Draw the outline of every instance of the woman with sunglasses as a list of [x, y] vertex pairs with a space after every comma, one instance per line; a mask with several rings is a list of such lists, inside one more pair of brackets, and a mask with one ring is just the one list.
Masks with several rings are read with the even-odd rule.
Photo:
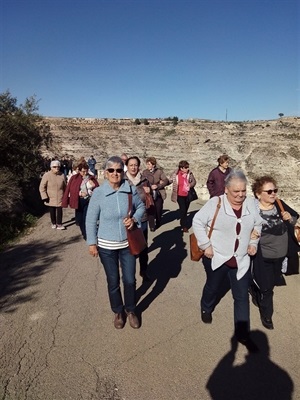
[[275, 286], [282, 284], [282, 274], [283, 262], [287, 260], [287, 274], [292, 273], [292, 270], [299, 271], [299, 261], [297, 251], [299, 251], [299, 246], [294, 235], [294, 226], [299, 216], [295, 211], [282, 201], [284, 211], [281, 211], [276, 199], [278, 190], [276, 180], [270, 176], [257, 177], [252, 185], [252, 190], [254, 195], [257, 200], [257, 205], [261, 216], [265, 222], [264, 222], [258, 247], [257, 253], [253, 261], [253, 274], [255, 283], [251, 286], [250, 291], [253, 303], [259, 307], [260, 315], [263, 326], [268, 329], [274, 329], [272, 318], [273, 312], [273, 291]]
[[[142, 218], [145, 212], [145, 207], [143, 202], [139, 196], [135, 187], [130, 185], [128, 181], [124, 179], [124, 165], [121, 157], [113, 156], [108, 159], [105, 166], [105, 179], [104, 183], [94, 190], [93, 195], [90, 200], [86, 218], [86, 222], [87, 242], [89, 246], [89, 252], [94, 258], [99, 255], [107, 277], [108, 291], [111, 308], [114, 313], [114, 325], [116, 329], [123, 329], [127, 316], [129, 323], [132, 328], [137, 329], [141, 326], [138, 318], [135, 313], [136, 305], [135, 295], [136, 287], [136, 281], [135, 277], [136, 267], [136, 257], [129, 252], [127, 236], [127, 229], [131, 229], [136, 225], [140, 227]], [[124, 302], [123, 300], [120, 287], [120, 273], [119, 268], [121, 268], [124, 291]], [[132, 194], [132, 210], [129, 210], [129, 194]]]
[[172, 188], [171, 201], [177, 202], [179, 207], [180, 223], [181, 231], [188, 234], [187, 219], [187, 215], [190, 203], [189, 193], [191, 188], [193, 188], [196, 184], [196, 180], [193, 174], [189, 169], [189, 163], [185, 160], [181, 160], [178, 165], [177, 169], [173, 172], [169, 180], [172, 184]]

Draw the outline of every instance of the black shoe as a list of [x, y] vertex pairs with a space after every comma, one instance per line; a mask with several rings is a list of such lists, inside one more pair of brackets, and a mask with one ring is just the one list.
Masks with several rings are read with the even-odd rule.
[[204, 323], [208, 324], [212, 323], [212, 313], [204, 311], [205, 310], [201, 310], [201, 318]]
[[246, 347], [250, 354], [251, 353], [257, 353], [259, 352], [259, 348], [257, 346], [250, 338], [245, 338], [247, 339], [237, 339], [239, 343], [240, 343]]
[[274, 328], [274, 326], [271, 318], [267, 318], [263, 316], [261, 316], [261, 320], [262, 324], [266, 329], [273, 330]]
[[256, 307], [260, 307], [259, 306], [257, 299], [257, 294], [255, 290], [251, 287], [248, 290], [248, 291], [251, 297], [252, 302]]
[[146, 271], [140, 271], [140, 275], [143, 279], [143, 282], [151, 282], [152, 280], [149, 276]]

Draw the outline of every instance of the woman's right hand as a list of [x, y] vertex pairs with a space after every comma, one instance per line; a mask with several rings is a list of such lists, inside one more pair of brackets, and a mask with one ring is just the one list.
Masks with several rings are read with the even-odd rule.
[[89, 245], [89, 254], [94, 257], [97, 257], [98, 256], [98, 252], [97, 247], [94, 243], [94, 245]]
[[212, 246], [210, 246], [204, 250], [204, 254], [206, 257], [211, 259], [212, 258], [214, 254]]

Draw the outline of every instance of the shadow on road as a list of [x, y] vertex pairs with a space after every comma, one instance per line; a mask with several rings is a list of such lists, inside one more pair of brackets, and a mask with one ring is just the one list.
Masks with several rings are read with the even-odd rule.
[[[45, 273], [50, 271], [61, 258], [62, 244], [58, 242], [40, 240], [21, 245], [17, 244], [0, 254], [0, 308], [1, 312], [12, 313], [15, 311], [19, 304], [33, 300], [37, 295], [37, 291], [32, 290], [30, 294], [20, 293], [27, 288], [32, 288], [40, 282], [40, 277]], [[63, 245], [73, 244], [77, 239], [73, 237], [63, 242]], [[79, 241], [81, 236], [78, 236]]]
[[266, 334], [258, 330], [251, 331], [251, 337], [258, 347], [260, 351], [257, 353], [250, 353], [246, 355], [245, 362], [241, 365], [234, 366], [235, 355], [237, 348], [237, 342], [233, 337], [231, 340], [231, 349], [221, 360], [216, 367], [209, 379], [206, 386], [211, 396], [211, 400], [229, 400], [236, 399], [251, 400], [255, 399], [274, 400], [291, 400], [294, 387], [294, 385], [288, 373], [270, 360], [269, 344]]
[[178, 277], [181, 271], [182, 262], [187, 256], [187, 252], [180, 228], [179, 227], [170, 231], [166, 231], [156, 236], [153, 240], [153, 242], [149, 248], [149, 252], [159, 248], [160, 250], [156, 257], [149, 263], [148, 272], [153, 282], [145, 282], [136, 290], [137, 304], [140, 299], [148, 290], [155, 280], [156, 282], [152, 289], [142, 301], [137, 306], [137, 312], [140, 316], [149, 306], [164, 290], [170, 279]]

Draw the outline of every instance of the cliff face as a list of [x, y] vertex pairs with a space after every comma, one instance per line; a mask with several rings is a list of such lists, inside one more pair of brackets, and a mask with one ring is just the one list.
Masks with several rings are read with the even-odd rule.
[[204, 199], [208, 198], [207, 191], [205, 185], [208, 174], [217, 164], [217, 158], [224, 153], [228, 154], [231, 158], [230, 167], [241, 167], [247, 175], [250, 183], [255, 176], [269, 173], [277, 179], [280, 191], [279, 196], [300, 211], [300, 178], [299, 174], [300, 162], [300, 118], [289, 118], [267, 121], [243, 122], [219, 122], [203, 120], [183, 121], [174, 126], [172, 122], [158, 120], [150, 121], [149, 125], [136, 125], [133, 120], [86, 119], [58, 118], [45, 118], [45, 123], [49, 125], [53, 140], [52, 148], [42, 149], [45, 156], [61, 156], [67, 154], [78, 160], [81, 156], [88, 158], [92, 153], [98, 162], [98, 168], [101, 169], [103, 164], [108, 157], [114, 155], [119, 155], [123, 152], [140, 157], [144, 166], [144, 161], [147, 156], [155, 156], [160, 166], [169, 174], [174, 170], [180, 160], [185, 159], [189, 161], [191, 169], [197, 180], [197, 191]]

